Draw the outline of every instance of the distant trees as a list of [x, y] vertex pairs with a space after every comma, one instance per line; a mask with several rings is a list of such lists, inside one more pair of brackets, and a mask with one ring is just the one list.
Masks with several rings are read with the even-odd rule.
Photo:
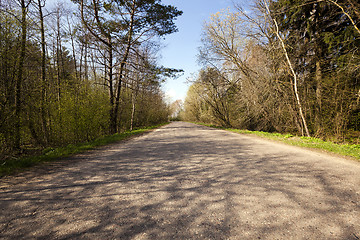
[[170, 119], [173, 120], [180, 120], [182, 116], [183, 112], [183, 101], [180, 99], [177, 100], [170, 104]]
[[[237, 6], [237, 12], [226, 11], [213, 15], [210, 21], [204, 25], [203, 38], [203, 47], [200, 51], [199, 57], [204, 66], [204, 70], [210, 74], [212, 79], [222, 76], [217, 84], [222, 90], [231, 88], [222, 106], [227, 106], [229, 120], [224, 122], [217, 112], [214, 104], [204, 99], [197, 103], [197, 107], [186, 114], [189, 118], [195, 118], [203, 103], [212, 110], [209, 121], [224, 125], [257, 130], [299, 133], [321, 137], [332, 136], [342, 137], [351, 130], [359, 130], [359, 73], [359, 60], [360, 35], [357, 29], [359, 25], [358, 3], [349, 0], [337, 1], [328, 0], [310, 1], [285, 0], [275, 1], [257, 0], [251, 14]], [[203, 83], [203, 71], [193, 85], [199, 88]], [[194, 98], [189, 90], [188, 98], [185, 102], [185, 108], [189, 109], [191, 105], [190, 100]], [[214, 85], [210, 81], [205, 89]], [[223, 96], [219, 91], [216, 97]]]
[[159, 36], [164, 36], [177, 30], [172, 20], [183, 13], [172, 6], [162, 5], [159, 0], [105, 1], [88, 1], [84, 0], [74, 1], [81, 11], [78, 15], [69, 14], [77, 11], [62, 3], [57, 3], [50, 8], [46, 1], [7, 0], [0, 2], [0, 159], [7, 158], [16, 153], [90, 140], [103, 135], [151, 124], [156, 124], [167, 120], [169, 116], [169, 108], [164, 102], [160, 86], [165, 76], [175, 75], [178, 70], [166, 68], [157, 65], [155, 54], [158, 49], [156, 42]]

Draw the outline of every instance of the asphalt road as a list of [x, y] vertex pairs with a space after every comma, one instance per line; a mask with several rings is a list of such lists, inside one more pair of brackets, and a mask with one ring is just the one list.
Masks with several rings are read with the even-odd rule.
[[187, 123], [176, 122], [137, 138], [74, 157], [64, 162], [52, 165], [40, 171], [36, 169], [20, 175], [0, 179], [0, 239], [360, 239], [360, 163], [260, 139]]

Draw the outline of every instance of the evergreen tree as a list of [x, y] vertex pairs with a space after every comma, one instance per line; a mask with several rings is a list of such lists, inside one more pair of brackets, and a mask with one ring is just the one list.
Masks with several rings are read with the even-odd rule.
[[[359, 72], [353, 66], [359, 63], [360, 55], [358, 49], [360, 45], [360, 38], [350, 20], [337, 6], [328, 1], [310, 1], [288, 0], [281, 0], [271, 2], [272, 14], [279, 24], [279, 29], [282, 34], [287, 37], [286, 42], [289, 55], [297, 73], [301, 78], [300, 89], [301, 87], [302, 97], [305, 101], [307, 110], [306, 114], [308, 119], [313, 123], [311, 127], [313, 134], [322, 136], [329, 132], [340, 134], [346, 126], [346, 120], [349, 116], [353, 104], [355, 91], [359, 88], [359, 84], [356, 80]], [[354, 18], [357, 24], [359, 20], [355, 14]], [[346, 5], [345, 1], [338, 1], [338, 3]]]

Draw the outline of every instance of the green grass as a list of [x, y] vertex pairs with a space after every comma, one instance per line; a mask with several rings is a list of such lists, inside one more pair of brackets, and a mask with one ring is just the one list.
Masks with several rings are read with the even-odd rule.
[[236, 129], [220, 127], [208, 124], [196, 123], [202, 125], [222, 129], [233, 132], [243, 134], [255, 135], [264, 138], [282, 142], [290, 145], [323, 150], [332, 153], [338, 154], [338, 155], [351, 157], [357, 159], [359, 162], [360, 158], [360, 144], [340, 144], [328, 141], [325, 141], [317, 138], [311, 137], [301, 137], [288, 134], [273, 133], [258, 131], [253, 131]]
[[166, 125], [167, 124], [161, 124], [155, 126], [132, 130], [134, 131], [129, 131], [99, 138], [89, 142], [74, 144], [70, 144], [64, 147], [54, 148], [47, 148], [43, 150], [42, 155], [9, 159], [4, 162], [0, 163], [0, 177], [11, 174], [18, 171], [37, 165], [41, 163], [55, 161], [61, 158], [68, 157], [72, 155], [90, 150], [96, 149], [96, 147], [103, 146], [112, 143], [119, 142], [144, 133], [161, 126]]

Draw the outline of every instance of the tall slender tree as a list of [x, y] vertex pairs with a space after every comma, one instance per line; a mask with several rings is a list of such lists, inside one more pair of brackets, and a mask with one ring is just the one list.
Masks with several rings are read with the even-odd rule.
[[19, 57], [17, 78], [16, 85], [15, 111], [16, 118], [15, 127], [14, 142], [16, 150], [21, 148], [21, 132], [20, 134], [21, 126], [22, 101], [22, 87], [24, 79], [23, 80], [24, 74], [24, 65], [26, 52], [27, 30], [27, 18], [28, 8], [31, 1], [20, 0], [21, 14], [21, 18], [20, 23], [21, 27], [20, 46], [20, 52]]

